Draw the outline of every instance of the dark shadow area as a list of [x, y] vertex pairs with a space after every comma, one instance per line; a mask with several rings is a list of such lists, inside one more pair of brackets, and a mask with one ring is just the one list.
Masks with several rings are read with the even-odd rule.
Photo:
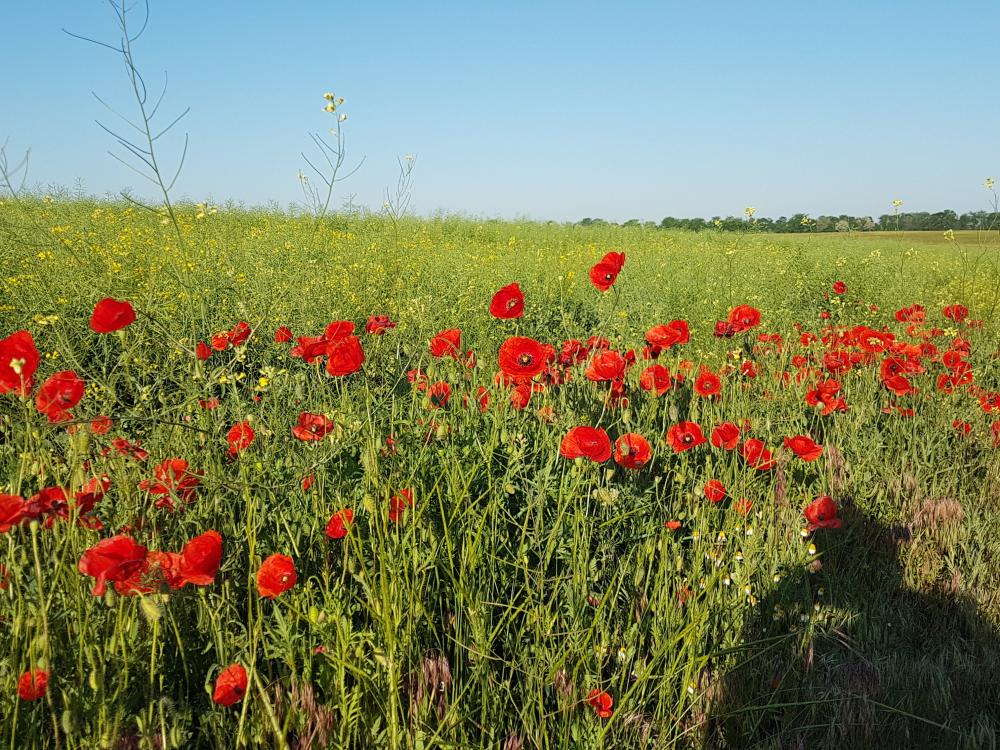
[[905, 526], [889, 527], [851, 507], [842, 509], [843, 528], [816, 531], [813, 538], [819, 553], [811, 569], [787, 575], [761, 600], [755, 617], [743, 632], [742, 645], [726, 675], [709, 695], [712, 708], [705, 745], [711, 748], [767, 748], [795, 750], [826, 748], [990, 748], [1000, 747], [1000, 639], [994, 625], [980, 614], [975, 602], [962, 592], [962, 576], [941, 565], [917, 591], [908, 581], [926, 558], [947, 559], [949, 544], [941, 540], [955, 527], [946, 504], [928, 511], [933, 517]]

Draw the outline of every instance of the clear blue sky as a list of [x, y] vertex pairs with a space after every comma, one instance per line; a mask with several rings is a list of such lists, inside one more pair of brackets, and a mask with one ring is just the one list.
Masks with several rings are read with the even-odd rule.
[[[327, 129], [331, 117], [321, 112], [325, 90], [346, 97], [348, 150], [366, 164], [340, 191], [378, 207], [385, 186], [395, 182], [397, 155], [417, 154], [412, 206], [421, 214], [441, 209], [478, 215], [573, 220], [588, 216], [615, 220], [736, 214], [753, 204], [760, 215], [888, 212], [891, 199], [903, 198], [906, 210], [985, 208], [984, 178], [1000, 175], [1000, 36], [1000, 3], [994, 2], [671, 2], [373, 2], [152, 0], [152, 24], [137, 46], [137, 61], [151, 83], [169, 70], [168, 112], [193, 107], [184, 127], [192, 134], [188, 161], [176, 190], [182, 196], [285, 204], [302, 197], [296, 176], [310, 131]], [[131, 112], [122, 65], [112, 54], [64, 35], [60, 27], [113, 40], [113, 18], [103, 0], [4, 2], [0, 15], [3, 31], [0, 135], [15, 149], [32, 147], [34, 180], [70, 186], [79, 178], [96, 194], [142, 183], [105, 153], [111, 141], [93, 122], [108, 117], [90, 90]]]

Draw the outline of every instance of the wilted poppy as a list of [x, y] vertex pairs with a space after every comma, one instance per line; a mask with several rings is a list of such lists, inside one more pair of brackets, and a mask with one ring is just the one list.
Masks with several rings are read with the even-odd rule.
[[651, 454], [651, 449], [649, 443], [640, 433], [625, 433], [615, 442], [614, 459], [620, 465], [629, 469], [639, 469], [649, 461]]
[[805, 508], [804, 513], [810, 531], [820, 528], [836, 529], [841, 527], [842, 521], [837, 516], [838, 508], [836, 503], [827, 494], [818, 497]]
[[517, 281], [498, 290], [491, 300], [489, 311], [493, 317], [501, 319], [515, 319], [523, 316], [524, 296]]
[[232, 664], [223, 669], [217, 677], [213, 694], [213, 701], [217, 704], [225, 707], [232, 706], [243, 698], [247, 690], [248, 678], [245, 668], [239, 664]]
[[112, 298], [104, 298], [95, 305], [90, 321], [90, 329], [97, 333], [104, 334], [125, 328], [135, 321], [136, 315], [132, 305], [127, 301], [119, 301]]
[[18, 680], [17, 687], [17, 692], [20, 699], [26, 701], [33, 701], [41, 699], [46, 694], [49, 675], [48, 671], [40, 669], [34, 669], [23, 672]]
[[666, 439], [676, 453], [679, 453], [703, 444], [706, 440], [699, 425], [694, 422], [686, 421], [671, 426], [666, 435]]
[[103, 540], [85, 551], [79, 560], [78, 567], [79, 573], [96, 578], [91, 594], [95, 596], [102, 596], [106, 590], [106, 582], [126, 580], [142, 570], [146, 563], [148, 552], [147, 548], [137, 543], [128, 535], [119, 535]]
[[293, 558], [283, 554], [273, 554], [264, 560], [257, 574], [257, 588], [260, 596], [273, 600], [283, 592], [292, 588], [297, 581]]
[[625, 259], [625, 253], [609, 252], [596, 264], [591, 269], [589, 273], [590, 278], [594, 286], [602, 292], [606, 292], [615, 282], [624, 265]]
[[346, 536], [354, 519], [354, 513], [352, 509], [346, 508], [335, 512], [329, 520], [325, 530], [326, 536], [332, 539], [340, 539]]
[[604, 428], [595, 428], [588, 426], [579, 426], [570, 429], [562, 440], [559, 454], [568, 459], [573, 459], [584, 457], [592, 461], [599, 463], [606, 461], [611, 457], [612, 450], [610, 440]]

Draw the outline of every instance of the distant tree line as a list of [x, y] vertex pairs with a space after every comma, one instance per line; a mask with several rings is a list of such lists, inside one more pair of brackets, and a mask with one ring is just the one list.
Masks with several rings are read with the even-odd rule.
[[[783, 216], [776, 219], [761, 217], [750, 220], [746, 217], [678, 218], [668, 216], [658, 223], [650, 221], [642, 222], [634, 218], [624, 222], [621, 226], [640, 226], [650, 229], [684, 229], [694, 231], [717, 229], [732, 231], [753, 227], [754, 231], [782, 233], [799, 233], [869, 231], [972, 230], [997, 229], [999, 216], [993, 211], [976, 211], [959, 214], [952, 210], [933, 212], [904, 212], [884, 214], [876, 219], [870, 216], [826, 215], [815, 217], [800, 213], [787, 217]], [[576, 223], [582, 226], [589, 226], [615, 223], [596, 218], [587, 217]]]

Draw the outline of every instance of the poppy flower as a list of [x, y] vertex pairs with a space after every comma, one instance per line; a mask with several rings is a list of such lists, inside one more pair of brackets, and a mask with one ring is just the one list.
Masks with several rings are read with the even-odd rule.
[[81, 490], [74, 494], [75, 506], [78, 512], [82, 515], [90, 512], [99, 501], [105, 496], [111, 485], [111, 478], [106, 474], [90, 478], [82, 487]]
[[562, 440], [560, 448], [560, 455], [568, 459], [573, 459], [584, 457], [594, 462], [601, 463], [611, 458], [612, 451], [609, 437], [603, 428], [595, 428], [587, 426], [579, 426], [570, 429]]
[[754, 468], [761, 471], [771, 470], [775, 467], [776, 462], [771, 451], [767, 449], [765, 445], [761, 440], [754, 438], [745, 440], [741, 448], [741, 452], [745, 460]]
[[139, 488], [160, 499], [156, 503], [157, 507], [165, 507], [172, 508], [172, 494], [185, 502], [192, 502], [200, 484], [200, 473], [188, 471], [188, 461], [178, 458], [173, 458], [165, 460], [154, 468], [155, 481], [146, 479], [139, 483]]
[[549, 361], [554, 358], [555, 354], [554, 350], [551, 346], [527, 337], [514, 336], [507, 339], [501, 344], [498, 354], [498, 364], [502, 373], [516, 382], [530, 380], [544, 372]]
[[67, 411], [77, 405], [84, 395], [85, 383], [72, 371], [67, 370], [54, 373], [41, 385], [36, 396], [36, 408], [48, 418], [49, 422], [55, 423], [69, 420], [73, 416]]
[[407, 508], [413, 507], [413, 497], [412, 490], [408, 489], [404, 489], [391, 497], [389, 503], [389, 520], [395, 523], [400, 523]]
[[274, 332], [274, 341], [277, 343], [287, 343], [293, 341], [293, 334], [290, 328], [286, 326], [281, 326]]
[[666, 349], [676, 345], [687, 344], [690, 340], [689, 326], [686, 320], [674, 320], [667, 324], [660, 324], [648, 330], [645, 335], [646, 340], [659, 354], [659, 350]]
[[965, 306], [960, 304], [948, 305], [942, 309], [942, 312], [945, 317], [954, 321], [957, 323], [962, 323], [969, 315], [969, 309]]
[[632, 469], [639, 469], [649, 461], [651, 454], [651, 449], [647, 440], [641, 435], [637, 433], [627, 433], [618, 438], [615, 444], [614, 458], [617, 463], [625, 468]]
[[103, 415], [101, 415], [91, 421], [90, 426], [91, 433], [95, 435], [104, 435], [111, 429], [114, 423], [110, 417]]
[[752, 306], [744, 304], [734, 308], [729, 312], [727, 320], [734, 328], [735, 333], [742, 333], [751, 329], [760, 324], [761, 319], [761, 315], [760, 311]]
[[132, 324], [136, 318], [135, 310], [129, 301], [119, 301], [112, 298], [104, 298], [95, 305], [89, 324], [92, 331], [101, 334], [113, 332], [124, 328]]
[[25, 513], [26, 509], [24, 500], [21, 496], [5, 494], [0, 493], [0, 533], [6, 533], [21, 523], [25, 518]]
[[489, 311], [492, 316], [499, 319], [515, 319], [523, 316], [524, 296], [517, 281], [498, 290], [491, 300]]
[[431, 338], [429, 342], [429, 350], [432, 357], [439, 358], [449, 356], [453, 358], [458, 358], [461, 354], [461, 330], [456, 328], [442, 331]]
[[720, 503], [726, 496], [726, 491], [723, 484], [718, 480], [713, 479], [705, 483], [704, 490], [704, 495], [711, 503]]
[[216, 704], [226, 707], [232, 706], [243, 698], [247, 690], [248, 680], [245, 668], [239, 664], [231, 664], [222, 670], [217, 677], [213, 694], [213, 700]]
[[681, 521], [677, 520], [669, 520], [664, 523], [664, 527], [670, 531], [674, 532], [680, 529], [682, 525]]
[[701, 397], [712, 398], [718, 396], [721, 392], [721, 379], [714, 373], [709, 370], [702, 370], [696, 380], [694, 388], [696, 393]]
[[612, 717], [613, 702], [613, 698], [608, 692], [597, 689], [592, 689], [588, 695], [587, 702], [592, 707], [599, 718], [606, 719]]
[[347, 508], [335, 512], [330, 518], [325, 530], [326, 536], [332, 539], [340, 539], [346, 536], [353, 522], [354, 516], [353, 509]]
[[307, 474], [301, 481], [300, 485], [303, 492], [308, 492], [313, 485], [315, 480], [314, 474]]
[[895, 314], [895, 318], [898, 322], [921, 323], [925, 321], [925, 309], [922, 305], [914, 304], [912, 306], [898, 310]]
[[706, 440], [699, 425], [695, 422], [685, 421], [671, 426], [668, 430], [666, 436], [668, 442], [676, 453], [682, 452], [703, 444]]
[[233, 457], [250, 446], [255, 437], [255, 432], [247, 420], [234, 424], [227, 434], [228, 451], [230, 456]]
[[813, 461], [819, 458], [822, 453], [823, 447], [815, 442], [807, 436], [802, 435], [784, 438], [784, 446], [794, 452], [796, 456], [807, 462]]
[[333, 340], [328, 345], [326, 370], [328, 375], [336, 377], [346, 376], [360, 370], [365, 360], [364, 352], [358, 337], [353, 335], [349, 335], [343, 338]]
[[658, 396], [662, 395], [672, 388], [672, 378], [668, 369], [664, 365], [655, 364], [646, 368], [640, 375], [640, 387], [644, 390], [655, 393]]
[[196, 586], [207, 586], [213, 583], [221, 562], [222, 548], [222, 538], [218, 531], [210, 530], [188, 541], [179, 556], [179, 576], [181, 581], [180, 587], [189, 583]]
[[207, 361], [210, 357], [213, 351], [211, 347], [203, 341], [199, 341], [196, 346], [195, 353], [196, 358], [201, 361]]
[[257, 588], [260, 596], [273, 600], [283, 592], [290, 589], [295, 585], [297, 578], [292, 558], [283, 554], [273, 554], [264, 560], [257, 573]]
[[589, 273], [591, 281], [596, 288], [602, 292], [607, 292], [615, 282], [624, 265], [625, 259], [625, 253], [609, 252], [596, 264], [591, 269]]
[[395, 328], [397, 324], [387, 315], [371, 315], [366, 324], [365, 329], [368, 334], [382, 336], [388, 331]]
[[832, 288], [835, 294], [840, 295], [845, 294], [847, 290], [847, 286], [845, 282], [841, 281], [837, 281], [833, 283]]
[[836, 529], [841, 527], [843, 521], [837, 517], [838, 507], [834, 501], [827, 494], [818, 497], [804, 509], [804, 515], [808, 523], [809, 532], [820, 528]]
[[33, 377], [40, 360], [40, 355], [36, 348], [31, 334], [25, 330], [20, 330], [1, 340], [0, 341], [0, 394], [12, 391], [22, 397], [30, 393], [33, 383]]
[[128, 535], [118, 535], [101, 541], [83, 552], [78, 564], [79, 573], [96, 578], [91, 594], [95, 596], [104, 596], [107, 581], [122, 581], [128, 579], [145, 567], [148, 554], [147, 548], [137, 543]]
[[620, 352], [609, 349], [595, 353], [587, 368], [586, 373], [587, 379], [596, 382], [606, 382], [620, 379], [624, 377], [629, 364]]
[[26, 701], [33, 701], [41, 699], [46, 694], [49, 675], [48, 671], [40, 669], [35, 669], [26, 671], [20, 675], [17, 685], [17, 692], [20, 699]]
[[451, 387], [446, 381], [438, 381], [428, 386], [427, 393], [431, 408], [438, 409], [445, 407], [450, 399], [451, 393]]
[[738, 514], [745, 517], [750, 514], [753, 504], [751, 500], [747, 498], [741, 498], [733, 503], [733, 510]]
[[295, 438], [301, 441], [317, 441], [321, 440], [329, 434], [334, 428], [334, 422], [324, 415], [305, 412], [300, 412], [296, 425], [292, 427], [292, 433]]

